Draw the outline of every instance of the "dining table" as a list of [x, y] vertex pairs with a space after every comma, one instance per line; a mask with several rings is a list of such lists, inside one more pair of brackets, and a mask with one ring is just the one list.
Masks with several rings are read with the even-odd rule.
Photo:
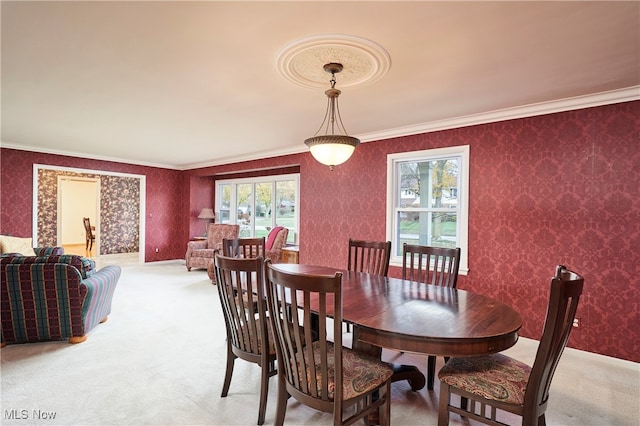
[[[522, 318], [513, 308], [492, 298], [466, 290], [432, 285], [403, 279], [343, 270], [324, 266], [297, 264], [272, 264], [273, 268], [289, 273], [334, 276], [336, 272], [342, 273], [342, 319], [353, 326], [353, 348], [381, 357], [383, 348], [401, 351], [453, 357], [473, 356], [500, 352], [513, 346], [518, 341], [518, 332], [522, 325]], [[425, 377], [416, 366], [394, 365], [394, 374], [392, 381], [407, 380], [413, 390], [418, 390], [425, 386]], [[312, 298], [312, 311], [315, 302]]]

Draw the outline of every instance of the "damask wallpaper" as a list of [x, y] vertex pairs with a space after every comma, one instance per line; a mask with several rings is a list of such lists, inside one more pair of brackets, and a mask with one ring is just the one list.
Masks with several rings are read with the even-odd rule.
[[[486, 295], [513, 307], [523, 318], [522, 336], [539, 340], [542, 331], [549, 293], [549, 283], [557, 264], [563, 264], [585, 276], [585, 289], [578, 310], [580, 327], [572, 330], [569, 346], [589, 351], [640, 362], [640, 128], [640, 100], [611, 105], [407, 136], [359, 144], [351, 159], [331, 171], [307, 154], [280, 160], [300, 163], [300, 259], [302, 263], [346, 268], [348, 237], [386, 241], [387, 154], [463, 145], [470, 145], [469, 273], [459, 277], [459, 288]], [[208, 175], [221, 171], [268, 167], [274, 159], [186, 172]], [[390, 276], [400, 276], [401, 268], [391, 266]]]
[[[346, 268], [348, 238], [386, 240], [386, 154], [470, 144], [469, 274], [459, 278], [458, 287], [491, 297], [513, 307], [523, 318], [522, 336], [539, 339], [547, 306], [549, 281], [558, 262], [585, 275], [585, 289], [578, 311], [581, 326], [572, 332], [569, 347], [640, 362], [640, 113], [640, 101], [629, 102], [364, 143], [358, 146], [352, 158], [332, 171], [315, 161], [309, 152], [182, 171], [0, 148], [0, 233], [21, 236], [31, 235], [32, 173], [33, 163], [145, 175], [146, 179], [145, 261], [183, 259], [189, 236], [201, 233], [202, 222], [196, 218], [200, 209], [211, 202], [206, 185], [215, 174], [292, 166], [300, 166], [300, 262]], [[400, 269], [392, 266], [390, 274], [398, 277]]]
[[136, 252], [140, 250], [139, 244], [140, 232], [140, 193], [141, 179], [134, 177], [105, 175], [101, 174], [78, 173], [69, 171], [39, 168], [38, 173], [38, 214], [37, 221], [39, 246], [58, 245], [57, 238], [57, 179], [59, 175], [80, 177], [95, 178], [100, 180], [100, 230], [100, 255]]

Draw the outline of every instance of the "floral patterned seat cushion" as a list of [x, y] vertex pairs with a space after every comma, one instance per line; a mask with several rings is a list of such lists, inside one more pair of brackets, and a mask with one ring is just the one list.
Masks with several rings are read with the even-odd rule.
[[[368, 392], [378, 387], [392, 376], [393, 372], [393, 368], [390, 364], [380, 361], [375, 358], [352, 350], [347, 348], [342, 348], [343, 360], [343, 399], [347, 400]], [[329, 344], [327, 353], [329, 365], [328, 379], [329, 399], [333, 401], [335, 388], [334, 347], [331, 342], [326, 342]], [[317, 384], [318, 393], [321, 393], [322, 383], [322, 378], [320, 374], [320, 342], [314, 342], [313, 347], [314, 359], [316, 360]], [[307, 368], [307, 376], [310, 377], [310, 372]]]
[[524, 396], [531, 370], [530, 366], [507, 356], [502, 354], [492, 354], [492, 355], [464, 358], [451, 358], [440, 371], [438, 376], [441, 381], [451, 386], [484, 398], [521, 406], [524, 402]]

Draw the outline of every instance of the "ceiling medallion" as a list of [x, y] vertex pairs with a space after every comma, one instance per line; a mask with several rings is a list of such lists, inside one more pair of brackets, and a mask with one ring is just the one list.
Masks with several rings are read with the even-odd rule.
[[326, 85], [326, 73], [323, 68], [326, 63], [340, 63], [345, 65], [340, 77], [340, 87], [346, 87], [372, 83], [383, 77], [389, 71], [391, 63], [389, 54], [379, 45], [367, 39], [347, 35], [332, 34], [307, 37], [297, 41], [285, 47], [277, 56], [277, 64], [279, 72], [286, 78], [297, 85], [310, 88], [320, 88]]

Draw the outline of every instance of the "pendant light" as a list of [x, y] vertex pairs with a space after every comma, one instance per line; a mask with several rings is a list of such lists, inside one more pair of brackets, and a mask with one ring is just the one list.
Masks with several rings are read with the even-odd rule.
[[[335, 166], [343, 163], [349, 159], [353, 153], [360, 140], [354, 137], [348, 136], [341, 119], [338, 104], [338, 98], [342, 91], [335, 88], [336, 82], [335, 75], [343, 70], [343, 65], [339, 63], [327, 63], [323, 68], [326, 72], [331, 73], [331, 88], [325, 91], [327, 98], [327, 107], [324, 119], [320, 127], [314, 136], [305, 140], [305, 144], [309, 147], [312, 155], [317, 161], [328, 166], [332, 171]], [[318, 135], [323, 129], [325, 134], [323, 135]]]

